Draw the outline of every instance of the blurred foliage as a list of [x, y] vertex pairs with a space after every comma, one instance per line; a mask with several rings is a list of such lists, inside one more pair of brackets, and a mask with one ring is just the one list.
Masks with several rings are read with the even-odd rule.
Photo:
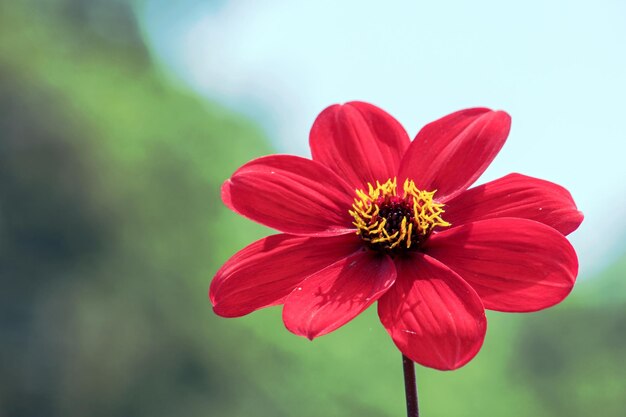
[[[271, 151], [257, 128], [237, 115], [199, 99], [170, 80], [153, 64], [136, 24], [131, 3], [120, 0], [0, 0], [0, 313], [0, 416], [279, 416], [396, 416], [404, 411], [400, 356], [371, 309], [343, 329], [311, 343], [283, 330], [278, 307], [235, 320], [215, 318], [205, 294], [212, 274], [229, 255], [268, 231], [226, 211], [219, 200], [219, 185], [239, 164]], [[623, 290], [626, 258], [599, 278], [581, 281], [568, 301], [554, 309], [530, 315], [489, 314], [490, 328], [482, 353], [464, 369], [446, 373], [418, 368], [422, 413], [428, 416], [584, 416], [588, 415], [621, 416], [625, 410], [626, 296]]]

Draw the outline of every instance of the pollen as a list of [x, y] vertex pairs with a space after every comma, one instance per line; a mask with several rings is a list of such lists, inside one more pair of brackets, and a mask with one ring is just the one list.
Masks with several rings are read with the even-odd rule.
[[356, 196], [352, 208], [349, 212], [354, 219], [353, 223], [357, 229], [357, 233], [371, 248], [388, 252], [396, 252], [418, 249], [437, 227], [449, 227], [450, 223], [444, 221], [442, 217], [444, 204], [439, 203], [434, 200], [435, 191], [424, 191], [417, 188], [412, 180], [406, 179], [400, 193], [397, 188], [397, 178], [388, 179], [385, 183], [376, 182], [376, 187], [369, 182], [367, 190], [356, 190]]

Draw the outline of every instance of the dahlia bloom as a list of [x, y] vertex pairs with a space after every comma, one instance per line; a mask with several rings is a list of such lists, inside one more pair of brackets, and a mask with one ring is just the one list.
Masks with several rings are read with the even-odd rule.
[[265, 307], [283, 304], [283, 322], [289, 331], [312, 339], [336, 330], [377, 301], [380, 321], [402, 353], [420, 365], [443, 370], [457, 369], [473, 358], [482, 346], [486, 330], [485, 309], [507, 312], [530, 312], [546, 308], [561, 302], [573, 288], [578, 268], [577, 255], [565, 236], [575, 230], [583, 219], [568, 191], [557, 184], [515, 173], [468, 190], [502, 148], [510, 130], [510, 115], [480, 107], [458, 111], [424, 126], [412, 142], [400, 124], [386, 112], [368, 103], [355, 102], [328, 107], [316, 118], [310, 134], [311, 159], [288, 155], [274, 155], [258, 158], [242, 166], [222, 186], [222, 200], [234, 212], [281, 232], [252, 243], [229, 259], [216, 274], [208, 292], [216, 315], [235, 318]]

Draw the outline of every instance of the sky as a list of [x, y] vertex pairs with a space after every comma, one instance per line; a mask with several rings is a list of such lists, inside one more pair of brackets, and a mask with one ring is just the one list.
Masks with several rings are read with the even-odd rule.
[[277, 0], [253, 1], [145, 0], [138, 13], [153, 56], [176, 82], [182, 82], [207, 99], [217, 101], [257, 122], [265, 131], [278, 152], [309, 156], [308, 133], [316, 115], [328, 105], [354, 100], [369, 101], [394, 115], [413, 137], [422, 125], [459, 109], [478, 106], [505, 110], [513, 117], [512, 131], [504, 148], [478, 183], [486, 182], [514, 171], [556, 182], [569, 189], [586, 218], [581, 227], [570, 237], [580, 256], [581, 276], [597, 272], [626, 252], [626, 130], [622, 128], [626, 106], [626, 1], [542, 1], [510, 2], [477, 0], [436, 2], [414, 1], [281, 1]]

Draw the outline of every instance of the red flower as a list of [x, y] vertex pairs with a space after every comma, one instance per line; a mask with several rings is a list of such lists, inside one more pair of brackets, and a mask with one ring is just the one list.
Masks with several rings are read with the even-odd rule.
[[573, 288], [578, 268], [577, 254], [564, 236], [577, 229], [583, 218], [568, 191], [553, 183], [515, 173], [474, 188], [466, 189], [482, 174], [504, 144], [511, 125], [508, 113], [480, 108], [459, 111], [426, 125], [411, 143], [403, 127], [390, 115], [369, 103], [353, 102], [329, 107], [319, 115], [310, 132], [312, 160], [290, 155], [271, 155], [254, 160], [239, 168], [222, 187], [222, 200], [232, 211], [284, 233], [261, 239], [235, 254], [217, 273], [208, 292], [216, 314], [226, 317], [242, 316], [261, 308], [284, 303], [283, 320], [289, 331], [312, 339], [340, 328], [377, 300], [380, 320], [402, 353], [424, 366], [445, 370], [461, 367], [479, 352], [486, 330], [485, 309], [509, 312], [529, 312], [546, 308], [561, 302]]

